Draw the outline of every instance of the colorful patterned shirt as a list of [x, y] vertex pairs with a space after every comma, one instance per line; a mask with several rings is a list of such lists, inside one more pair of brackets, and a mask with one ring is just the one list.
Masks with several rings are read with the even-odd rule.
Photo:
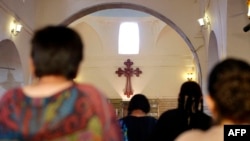
[[121, 133], [119, 125], [117, 121], [113, 107], [109, 104], [107, 100], [97, 89], [92, 86], [84, 84], [75, 84], [57, 93], [50, 97], [44, 98], [32, 98], [25, 95], [21, 88], [15, 88], [6, 92], [0, 101], [0, 140], [37, 141], [103, 141], [121, 141]]

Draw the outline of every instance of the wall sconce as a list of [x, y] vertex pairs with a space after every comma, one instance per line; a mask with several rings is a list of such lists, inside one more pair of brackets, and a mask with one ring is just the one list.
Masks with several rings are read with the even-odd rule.
[[199, 18], [198, 21], [199, 25], [202, 27], [210, 25], [210, 22], [208, 17], [206, 16], [203, 18]]
[[198, 21], [198, 22], [200, 26], [204, 26], [205, 24], [204, 19], [203, 18], [199, 18]]
[[[250, 18], [250, 0], [248, 0], [247, 3], [248, 11], [247, 16], [249, 20]], [[247, 25], [243, 27], [243, 31], [246, 32], [248, 32], [250, 29], [250, 23], [248, 24]]]
[[192, 81], [194, 76], [193, 77], [193, 73], [187, 73], [187, 76], [186, 77], [188, 81]]
[[247, 15], [250, 20], [250, 0], [248, 0], [247, 3], [248, 8], [248, 12]]
[[21, 24], [15, 21], [14, 21], [12, 26], [11, 29], [11, 34], [15, 36], [16, 36], [21, 32], [22, 26]]

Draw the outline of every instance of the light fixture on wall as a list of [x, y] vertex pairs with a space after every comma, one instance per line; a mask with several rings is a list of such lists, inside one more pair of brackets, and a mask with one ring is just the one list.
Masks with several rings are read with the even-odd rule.
[[198, 22], [201, 27], [208, 27], [206, 26], [210, 25], [210, 21], [208, 17], [209, 16], [205, 16], [205, 17], [200, 18], [199, 17]]
[[[250, 18], [250, 0], [248, 0], [247, 3], [248, 11], [247, 16], [249, 20]], [[247, 25], [243, 27], [243, 31], [246, 32], [248, 32], [250, 29], [250, 23], [248, 24]]]
[[250, 20], [250, 0], [248, 0], [247, 3], [248, 8], [248, 12], [247, 15]]
[[204, 19], [203, 18], [199, 18], [198, 21], [198, 22], [200, 26], [204, 26], [205, 24]]
[[16, 36], [21, 32], [22, 26], [19, 22], [15, 21], [14, 21], [11, 27], [11, 34], [15, 36]]
[[194, 77], [194, 74], [192, 72], [188, 72], [190, 73], [187, 73], [186, 77], [188, 81], [193, 81]]

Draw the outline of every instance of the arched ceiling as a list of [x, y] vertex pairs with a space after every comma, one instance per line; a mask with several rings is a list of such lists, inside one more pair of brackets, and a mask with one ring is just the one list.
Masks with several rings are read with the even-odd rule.
[[[142, 67], [151, 68], [162, 68], [167, 69], [172, 72], [182, 72], [184, 67], [188, 71], [195, 67], [194, 57], [188, 46], [181, 36], [171, 27], [159, 19], [149, 14], [135, 10], [125, 9], [110, 9], [108, 10], [103, 10], [90, 14], [78, 19], [70, 24], [69, 26], [77, 30], [83, 38], [85, 42], [85, 59], [78, 76], [77, 81], [81, 81], [93, 83], [99, 87], [111, 87], [117, 89], [113, 91], [119, 91], [119, 89], [123, 89], [125, 83], [119, 82], [120, 79], [117, 80], [116, 86], [111, 86], [118, 76], [102, 75], [99, 73], [110, 73], [113, 68], [113, 73], [119, 67], [123, 67], [123, 62], [128, 58], [132, 59], [137, 67], [144, 68]], [[119, 24], [124, 21], [134, 21], [139, 23], [140, 35], [140, 53], [137, 55], [118, 55], [118, 34]], [[160, 81], [167, 85], [171, 80], [166, 77]], [[158, 75], [154, 77], [161, 77], [161, 75], [154, 71], [152, 71], [152, 75]], [[150, 80], [153, 83], [158, 80]], [[116, 97], [114, 94], [108, 97]], [[174, 74], [172, 79], [176, 79]], [[115, 92], [105, 92], [110, 94]], [[149, 80], [144, 80], [146, 86], [146, 81], [150, 81]], [[102, 69], [98, 71], [97, 68], [101, 68]], [[173, 93], [174, 97], [177, 92]], [[149, 73], [148, 69], [145, 73]], [[98, 82], [94, 82], [94, 80], [98, 80]], [[159, 95], [156, 97], [164, 97]], [[156, 96], [148, 96], [152, 98]], [[122, 86], [117, 86], [118, 83]], [[136, 88], [139, 89], [146, 89], [144, 88]], [[177, 87], [180, 85], [174, 85]]]

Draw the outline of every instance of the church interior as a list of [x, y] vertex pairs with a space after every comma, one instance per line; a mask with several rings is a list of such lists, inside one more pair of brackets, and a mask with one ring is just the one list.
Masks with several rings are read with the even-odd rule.
[[[30, 72], [29, 66], [30, 40], [35, 30], [48, 25], [65, 25], [73, 28], [80, 34], [85, 45], [84, 58], [75, 81], [92, 84], [99, 88], [116, 108], [116, 114], [120, 117], [126, 115], [126, 109], [127, 103], [133, 94], [140, 93], [144, 94], [149, 98], [151, 105], [151, 115], [157, 118], [163, 111], [177, 107], [177, 98], [181, 84], [186, 81], [195, 81], [200, 84], [204, 95], [207, 93], [206, 82], [210, 69], [220, 60], [230, 57], [240, 58], [250, 62], [250, 16], [248, 13], [250, 6], [250, 0], [166, 0], [162, 1], [150, 0], [49, 0], [0, 0], [0, 96], [8, 89], [14, 87], [21, 86], [32, 83], [35, 79]], [[124, 22], [132, 22], [137, 23], [139, 30], [139, 50], [138, 54], [118, 54], [120, 24]], [[125, 74], [128, 68], [132, 70], [129, 76]], [[204, 103], [205, 112], [209, 114], [209, 111]], [[198, 23], [199, 19], [203, 23]]]

